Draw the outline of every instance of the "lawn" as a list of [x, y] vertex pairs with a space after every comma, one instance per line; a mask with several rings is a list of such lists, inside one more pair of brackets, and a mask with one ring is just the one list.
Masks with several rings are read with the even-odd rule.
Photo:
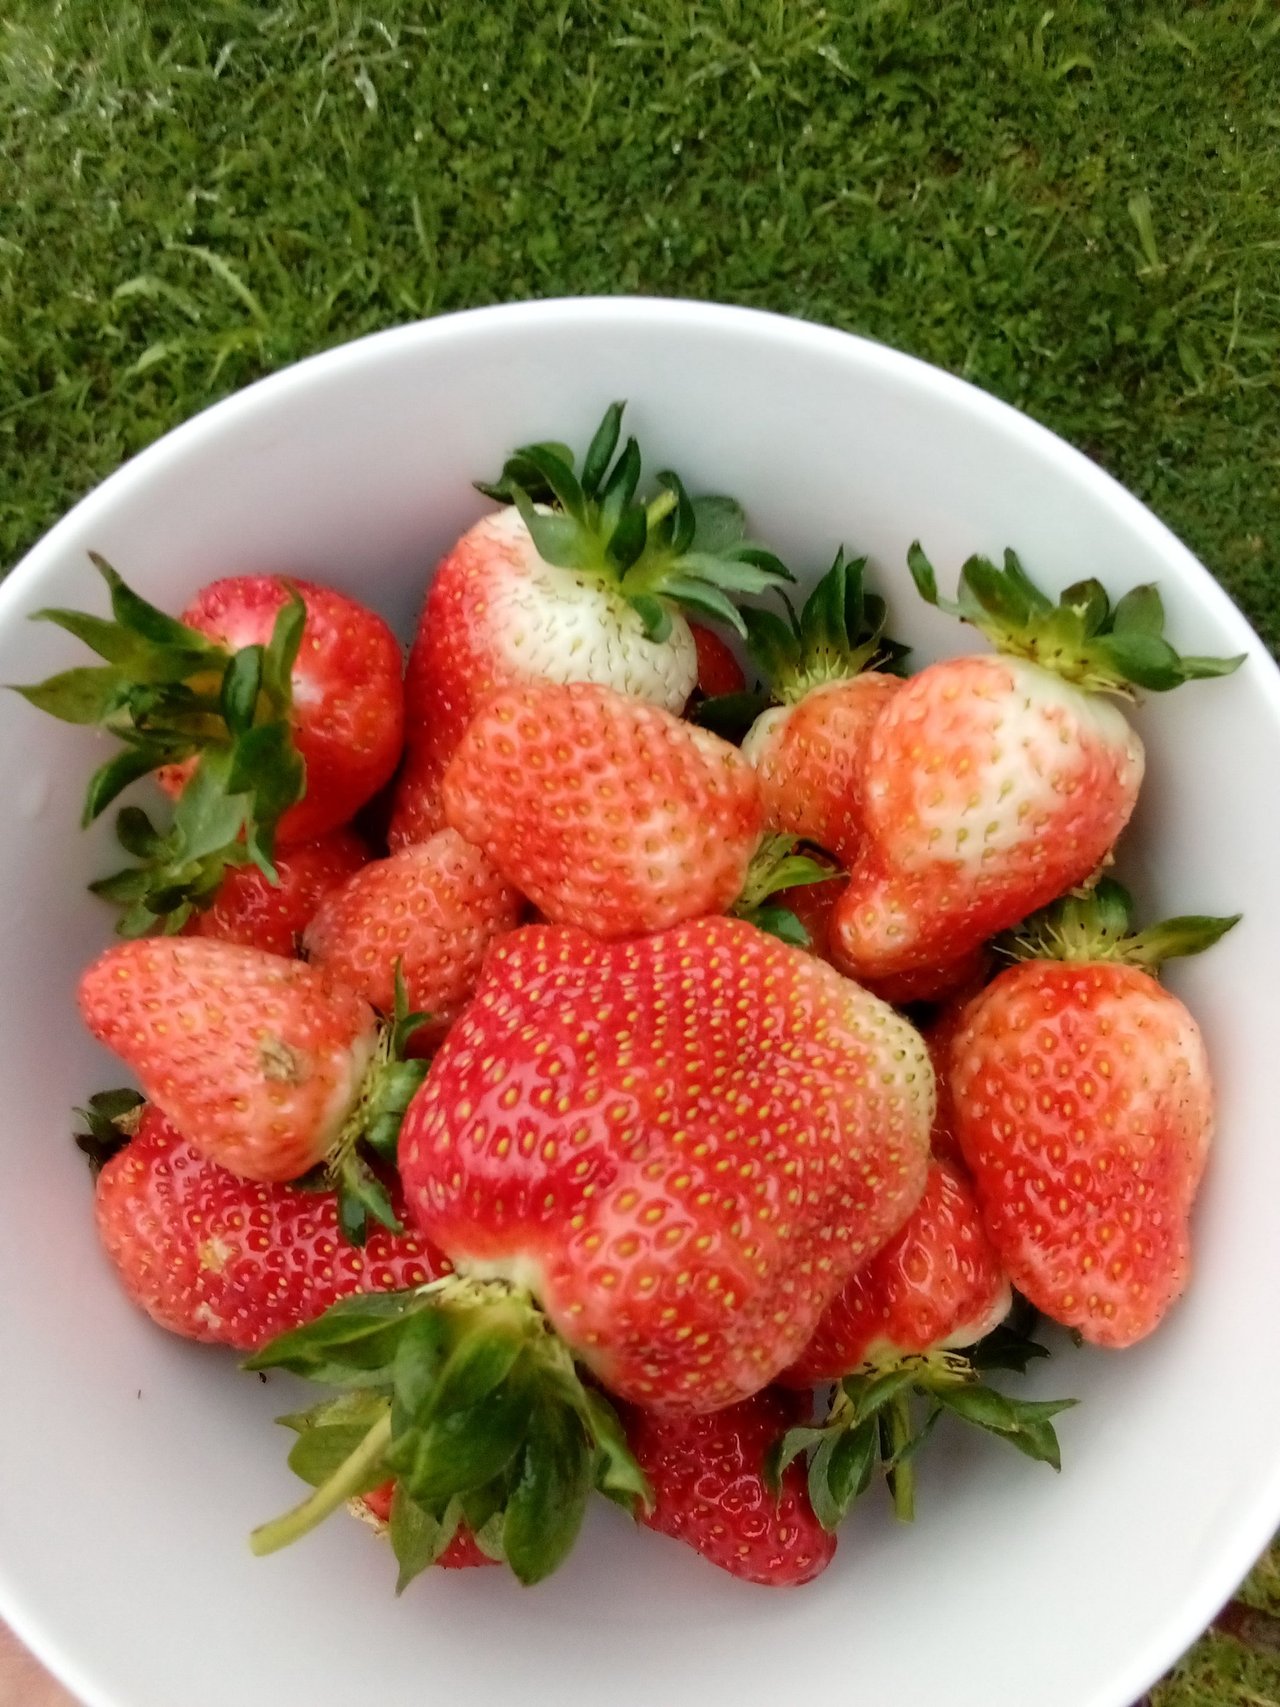
[[[1009, 0], [999, 8], [940, 0], [644, 0], [643, 5], [488, 1], [6, 0], [0, 35], [0, 566], [8, 566], [80, 493], [167, 428], [261, 373], [374, 328], [469, 305], [520, 297], [625, 291], [713, 298], [775, 308], [867, 333], [958, 372], [1047, 422], [1138, 492], [1217, 573], [1273, 647], [1280, 644], [1280, 16], [1274, 0]], [[1161, 1707], [1272, 1707], [1280, 1702], [1280, 1663], [1225, 1634], [1207, 1639], [1154, 1698]], [[1280, 1614], [1280, 1573], [1272, 1560], [1253, 1577], [1250, 1597]]]

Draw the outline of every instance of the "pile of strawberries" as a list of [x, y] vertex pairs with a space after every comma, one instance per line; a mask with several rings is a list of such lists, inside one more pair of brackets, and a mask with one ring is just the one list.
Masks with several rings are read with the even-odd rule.
[[[93, 887], [119, 908], [122, 936], [82, 976], [82, 1016], [141, 1088], [101, 1093], [86, 1109], [100, 1239], [127, 1293], [159, 1325], [336, 1389], [315, 1410], [283, 1419], [297, 1436], [289, 1462], [313, 1492], [253, 1538], [267, 1552], [348, 1502], [391, 1537], [402, 1586], [424, 1567], [504, 1562], [527, 1584], [553, 1571], [571, 1548], [594, 1490], [749, 1581], [803, 1583], [826, 1567], [848, 1506], [878, 1476], [910, 1517], [915, 1451], [941, 1417], [966, 1420], [1056, 1466], [1055, 1402], [1016, 1400], [984, 1380], [1043, 1353], [1026, 1335], [1036, 1311], [1100, 1346], [1126, 1347], [1155, 1328], [1188, 1279], [1188, 1220], [1213, 1126], [1209, 1068], [1194, 1020], [1154, 977], [1162, 959], [1208, 946], [1234, 921], [1185, 918], [1135, 933], [1127, 895], [1105, 872], [1139, 795], [1144, 756], [1122, 702], [1240, 662], [1176, 655], [1152, 586], [1112, 602], [1095, 580], [1048, 600], [1017, 563], [967, 562], [952, 611], [996, 646], [911, 673], [859, 563], [838, 559], [797, 612], [779, 559], [747, 537], [740, 506], [661, 473], [641, 497], [641, 456], [612, 407], [580, 463], [558, 444], [525, 446], [485, 491], [500, 503], [435, 568], [408, 662], [382, 618], [341, 593], [288, 575], [243, 575], [207, 586], [178, 620], [150, 606], [101, 561], [113, 617], [43, 611], [103, 660], [22, 691], [44, 711], [103, 729], [119, 743], [89, 784], [88, 819], [149, 773], [174, 802], [162, 825], [134, 804], [117, 815], [127, 865]], [[734, 653], [706, 621], [742, 637], [765, 685], [750, 691]], [[909, 561], [922, 596], [944, 605], [918, 546]]]

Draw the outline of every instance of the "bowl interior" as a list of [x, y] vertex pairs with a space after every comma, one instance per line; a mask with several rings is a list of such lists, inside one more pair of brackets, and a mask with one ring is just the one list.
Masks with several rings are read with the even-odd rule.
[[1062, 1478], [993, 1444], [940, 1436], [921, 1468], [920, 1519], [898, 1530], [874, 1496], [846, 1525], [835, 1566], [810, 1589], [772, 1596], [728, 1581], [681, 1548], [602, 1508], [568, 1567], [536, 1592], [520, 1592], [499, 1573], [432, 1573], [396, 1602], [387, 1558], [374, 1538], [340, 1521], [275, 1560], [251, 1560], [246, 1531], [296, 1496], [274, 1415], [291, 1407], [288, 1384], [237, 1374], [232, 1360], [167, 1339], [126, 1306], [94, 1244], [88, 1179], [68, 1139], [70, 1105], [122, 1076], [78, 1027], [73, 992], [79, 969], [107, 942], [110, 920], [83, 887], [111, 861], [109, 832], [76, 830], [94, 739], [41, 717], [13, 695], [0, 697], [0, 961], [7, 970], [0, 1023], [0, 1189], [9, 1208], [0, 1249], [0, 1323], [11, 1398], [0, 1410], [0, 1608], [83, 1698], [104, 1707], [272, 1707], [385, 1699], [497, 1703], [517, 1675], [526, 1702], [608, 1699], [619, 1707], [687, 1699], [708, 1686], [744, 1704], [795, 1693], [988, 1707], [1124, 1707], [1191, 1641], [1260, 1549], [1280, 1513], [1280, 1363], [1258, 1356], [1280, 1288], [1280, 1245], [1268, 1226], [1280, 1186], [1270, 1069], [1280, 1010], [1268, 949], [1280, 936], [1280, 898], [1271, 876], [1280, 806], [1258, 779], [1280, 774], [1280, 700], [1274, 668], [1234, 607], [1171, 535], [1092, 465], [1008, 409], [905, 357], [836, 333], [743, 311], [619, 300], [493, 309], [383, 335], [281, 374], [184, 427], [116, 475], [65, 519], [0, 589], [0, 681], [29, 681], [81, 659], [65, 635], [23, 619], [35, 608], [99, 598], [86, 550], [100, 551], [146, 594], [174, 609], [206, 578], [251, 569], [301, 571], [369, 599], [408, 635], [431, 562], [485, 506], [469, 486], [529, 438], [585, 439], [609, 400], [622, 396], [651, 468], [677, 466], [694, 489], [732, 491], [746, 503], [755, 532], [813, 575], [842, 543], [868, 554], [901, 634], [925, 657], [968, 649], [967, 636], [916, 600], [903, 564], [910, 540], [922, 539], [947, 587], [967, 552], [1016, 545], [1031, 573], [1052, 587], [1095, 573], [1114, 591], [1156, 579], [1183, 649], [1253, 654], [1234, 679], [1190, 686], [1138, 709], [1150, 774], [1121, 862], [1149, 913], [1245, 911], [1245, 923], [1208, 957], [1169, 972], [1205, 1028], [1220, 1088], [1220, 1136], [1197, 1218], [1198, 1268], [1191, 1291], [1153, 1341], [1122, 1357], [1063, 1348], [1031, 1387], [1083, 1400], [1061, 1423]]

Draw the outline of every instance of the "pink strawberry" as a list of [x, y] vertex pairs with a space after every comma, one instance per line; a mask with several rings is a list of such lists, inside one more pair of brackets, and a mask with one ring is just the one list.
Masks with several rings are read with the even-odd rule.
[[370, 864], [325, 898], [306, 933], [306, 949], [312, 965], [362, 994], [371, 1005], [386, 1015], [394, 1010], [396, 968], [400, 970], [409, 1007], [430, 1014], [432, 1035], [440, 1036], [473, 989], [486, 948], [494, 938], [517, 925], [522, 898], [504, 882], [482, 854], [448, 828], [419, 845], [407, 846], [387, 859]]
[[[399, 1147], [408, 1208], [422, 1232], [450, 1256], [459, 1274], [428, 1294], [346, 1306], [262, 1352], [254, 1362], [332, 1383], [345, 1356], [361, 1393], [406, 1393], [400, 1412], [377, 1417], [330, 1492], [337, 1497], [384, 1466], [437, 1523], [458, 1499], [473, 1528], [501, 1518], [502, 1550], [522, 1581], [547, 1574], [571, 1546], [592, 1484], [629, 1505], [650, 1494], [608, 1403], [574, 1374], [575, 1357], [625, 1400], [677, 1414], [713, 1411], [753, 1395], [801, 1351], [824, 1309], [855, 1268], [894, 1235], [922, 1192], [933, 1094], [926, 1049], [907, 1022], [815, 959], [733, 918], [706, 918], [635, 942], [607, 943], [563, 926], [526, 926], [492, 945], [475, 997], [451, 1029], [407, 1115]], [[265, 1551], [295, 1537], [328, 1509], [328, 1498], [266, 1527], [255, 1544]]]
[[492, 693], [457, 747], [443, 784], [448, 822], [549, 918], [610, 938], [656, 931], [700, 914], [724, 911], [738, 897], [762, 828], [759, 793], [753, 770], [728, 743], [657, 708], [598, 685], [531, 682]]
[[1186, 1284], [1190, 1267], [1188, 1217], [1206, 1161], [1213, 1123], [1213, 1094], [1204, 1045], [1191, 1014], [1146, 970], [1171, 955], [1198, 951], [1216, 941], [1235, 920], [1186, 918], [1131, 934], [1129, 899], [1119, 885], [1104, 879], [1089, 898], [1066, 900], [1029, 924], [1011, 949], [1031, 957], [1001, 973], [966, 1009], [950, 1043], [948, 1064], [957, 1141], [973, 1174], [985, 1224], [1015, 1285], [1043, 1312], [1101, 1346], [1126, 1347], [1153, 1331]]
[[450, 1271], [450, 1264], [417, 1233], [374, 1229], [363, 1251], [343, 1242], [335, 1193], [248, 1181], [210, 1162], [185, 1140], [158, 1109], [148, 1105], [130, 1142], [103, 1167], [96, 1186], [95, 1214], [99, 1236], [128, 1296], [157, 1324], [184, 1337], [253, 1351], [279, 1334], [317, 1318], [338, 1299], [353, 1294], [421, 1285]]
[[[272, 574], [226, 578], [205, 586], [183, 614], [182, 622], [232, 652], [269, 643], [278, 615], [293, 596], [305, 607], [301, 642], [292, 664], [289, 721], [293, 743], [305, 767], [305, 794], [281, 816], [276, 835], [282, 845], [311, 840], [346, 823], [389, 780], [399, 760], [403, 743], [404, 701], [400, 645], [384, 620], [350, 597], [316, 583]], [[179, 791], [191, 774], [193, 761], [160, 772], [160, 782], [173, 793]]]
[[340, 829], [312, 842], [293, 845], [275, 856], [276, 882], [271, 882], [255, 864], [229, 868], [208, 908], [192, 914], [182, 928], [183, 935], [208, 937], [255, 947], [284, 957], [296, 956], [304, 932], [325, 895], [341, 886], [369, 861], [370, 853], [364, 842], [349, 829]]
[[309, 966], [253, 948], [211, 940], [177, 938], [130, 942], [108, 949], [82, 976], [79, 994], [82, 1015], [93, 1034], [131, 1068], [146, 1095], [206, 1158], [250, 1180], [293, 1180], [325, 1157], [337, 1142], [357, 1100], [377, 1043], [376, 1016], [358, 995]]
[[654, 1490], [654, 1509], [641, 1519], [648, 1527], [686, 1543], [716, 1566], [743, 1580], [767, 1586], [793, 1586], [811, 1581], [831, 1563], [837, 1541], [816, 1521], [799, 1464], [788, 1468], [777, 1491], [765, 1482], [766, 1458], [788, 1428], [800, 1420], [802, 1409], [793, 1396], [769, 1387], [745, 1401], [709, 1414], [675, 1416], [628, 1408], [623, 1418], [632, 1451]]
[[243, 576], [213, 583], [203, 589], [180, 622], [134, 593], [102, 558], [93, 558], [110, 591], [114, 621], [63, 609], [37, 613], [79, 637], [108, 661], [103, 666], [67, 671], [20, 692], [37, 707], [73, 723], [98, 725], [123, 742], [122, 750], [100, 767], [90, 782], [83, 820], [94, 819], [130, 784], [150, 772], [178, 799], [170, 827], [157, 830], [141, 807], [127, 807], [118, 815], [118, 838], [135, 863], [91, 886], [123, 909], [121, 934], [137, 936], [159, 927], [171, 933], [214, 900], [229, 869], [253, 863], [274, 883], [274, 845], [307, 842], [338, 828], [388, 780], [398, 761], [403, 737], [403, 691], [398, 643], [382, 619], [334, 590], [282, 576]]
[[[1143, 770], [1143, 746], [1121, 712], [1103, 694], [1131, 695], [1131, 684], [1157, 691], [1235, 668], [1240, 659], [1180, 658], [1161, 636], [1162, 608], [1154, 588], [1137, 588], [1113, 607], [1096, 581], [1069, 588], [1056, 607], [1035, 587], [1009, 552], [1004, 571], [973, 557], [962, 571], [959, 604], [945, 606], [990, 634], [1002, 654], [946, 660], [915, 675], [884, 707], [868, 735], [861, 782], [866, 840], [834, 922], [833, 942], [841, 965], [851, 977], [873, 981], [959, 961], [986, 939], [1087, 878], [1106, 858], [1133, 810]], [[910, 562], [922, 595], [939, 604], [933, 572], [917, 545]]]
[[675, 474], [659, 474], [660, 491], [645, 504], [636, 498], [641, 462], [632, 438], [615, 462], [623, 405], [611, 406], [575, 475], [572, 455], [562, 445], [529, 445], [509, 459], [500, 482], [479, 489], [512, 507], [480, 520], [437, 565], [406, 671], [409, 751], [397, 788], [390, 838], [393, 847], [424, 839], [444, 824], [440, 792], [447, 765], [470, 720], [492, 689], [538, 679], [561, 683], [593, 681], [679, 714], [697, 681], [696, 644], [681, 609], [708, 614], [743, 632], [741, 619], [725, 593], [758, 592], [789, 576], [778, 561], [745, 540], [742, 510], [728, 498], [689, 499]]
[[742, 667], [733, 651], [715, 631], [700, 623], [690, 622], [688, 626], [695, 645], [697, 670], [695, 685], [696, 692], [705, 697], [721, 697], [746, 691], [746, 681]]
[[806, 603], [800, 617], [785, 621], [769, 610], [744, 610], [752, 658], [769, 680], [779, 705], [760, 714], [742, 742], [742, 752], [759, 771], [768, 827], [815, 842], [848, 866], [862, 842], [861, 763], [869, 731], [878, 714], [903, 684], [873, 667], [900, 660], [905, 650], [882, 636], [887, 613], [882, 599], [863, 593], [863, 559], [847, 564], [842, 550]]

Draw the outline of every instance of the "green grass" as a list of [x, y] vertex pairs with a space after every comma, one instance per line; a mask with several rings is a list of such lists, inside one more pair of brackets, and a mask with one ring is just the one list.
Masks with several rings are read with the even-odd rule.
[[[940, 0], [648, 0], [638, 5], [318, 0], [8, 0], [0, 26], [0, 564], [10, 563], [84, 490], [175, 422], [264, 371], [376, 327], [480, 302], [567, 293], [633, 291], [700, 296], [773, 307], [868, 333], [954, 370], [1021, 406], [1085, 449], [1149, 502], [1223, 579], [1273, 647], [1280, 642], [1280, 26], [1274, 0], [1011, 0], [1000, 7]], [[1217, 1637], [1156, 1695], [1162, 1707], [1252, 1707], [1280, 1702], [1280, 1669]], [[1275, 1597], [1275, 1565], [1256, 1588]]]

